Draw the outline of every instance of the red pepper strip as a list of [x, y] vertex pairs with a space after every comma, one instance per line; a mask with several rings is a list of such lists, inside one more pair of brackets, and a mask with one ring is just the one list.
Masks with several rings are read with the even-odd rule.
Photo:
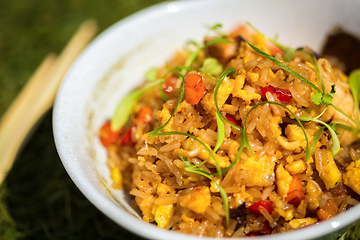
[[241, 121], [239, 120], [237, 120], [231, 116], [226, 116], [225, 118], [234, 124], [238, 126], [240, 126], [241, 125]]
[[273, 94], [275, 94], [279, 101], [286, 103], [289, 103], [292, 97], [291, 93], [289, 90], [280, 88], [276, 88], [272, 86], [268, 86], [261, 88], [260, 92], [262, 96], [266, 96], [266, 93], [269, 92]]
[[260, 206], [264, 207], [269, 213], [270, 215], [274, 209], [272, 201], [268, 200], [260, 200], [260, 201], [246, 208], [255, 214], [260, 215], [261, 215], [261, 213], [259, 209]]
[[133, 146], [135, 143], [132, 138], [132, 128], [128, 129], [126, 133], [124, 135], [121, 140], [121, 144], [124, 145], [128, 145]]
[[162, 84], [162, 88], [165, 94], [168, 98], [173, 98], [175, 94], [175, 90], [178, 79], [178, 78], [173, 75], [168, 75], [165, 79], [165, 80]]
[[120, 136], [121, 129], [115, 132], [111, 130], [111, 122], [109, 121], [107, 121], [99, 130], [101, 144], [106, 147], [114, 143], [119, 139], [119, 134]]

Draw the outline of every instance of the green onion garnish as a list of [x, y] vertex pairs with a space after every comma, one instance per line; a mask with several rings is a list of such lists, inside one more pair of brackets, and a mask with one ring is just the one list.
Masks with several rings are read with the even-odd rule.
[[113, 131], [117, 131], [121, 129], [125, 124], [128, 120], [132, 112], [133, 108], [138, 101], [145, 92], [154, 87], [160, 83], [164, 82], [164, 78], [159, 80], [155, 81], [133, 92], [128, 95], [119, 103], [111, 120], [111, 130]]

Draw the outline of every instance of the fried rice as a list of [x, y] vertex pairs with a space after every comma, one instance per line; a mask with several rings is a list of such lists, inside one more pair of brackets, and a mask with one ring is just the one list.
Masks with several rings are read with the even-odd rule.
[[[240, 237], [279, 233], [304, 227], [340, 214], [358, 203], [360, 191], [360, 150], [356, 123], [349, 118], [355, 119], [355, 103], [348, 84], [348, 77], [338, 69], [331, 66], [327, 59], [320, 57], [307, 47], [296, 50], [290, 61], [284, 61], [285, 50], [255, 31], [242, 26], [225, 36], [219, 36], [213, 33], [205, 37], [203, 46], [190, 46], [178, 52], [163, 66], [153, 71], [155, 79], [163, 79], [158, 85], [144, 92], [131, 110], [125, 124], [118, 129], [111, 128], [108, 121], [100, 130], [100, 137], [108, 152], [108, 161], [114, 188], [127, 190], [134, 198], [134, 208], [139, 210], [144, 221], [155, 224], [161, 228], [202, 236], [227, 237]], [[306, 82], [277, 64], [276, 60], [300, 75], [330, 97], [332, 105], [316, 102], [317, 90]], [[206, 59], [211, 59], [213, 65], [205, 66]], [[227, 68], [232, 70], [228, 75], [224, 74]], [[192, 77], [192, 85], [186, 82]], [[337, 142], [341, 145], [336, 151]], [[343, 127], [348, 126], [352, 131]]]

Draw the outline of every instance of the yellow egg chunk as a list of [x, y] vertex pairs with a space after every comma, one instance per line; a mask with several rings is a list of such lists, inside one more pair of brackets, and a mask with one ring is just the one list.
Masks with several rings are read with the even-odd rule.
[[360, 159], [358, 160], [353, 162], [347, 167], [346, 172], [343, 176], [343, 180], [344, 184], [351, 188], [354, 191], [359, 194], [360, 194]]
[[234, 177], [234, 181], [239, 185], [244, 185], [248, 187], [264, 187], [271, 186], [274, 182], [275, 179], [274, 172], [275, 163], [277, 160], [275, 156], [271, 156], [263, 155], [259, 159], [257, 155], [253, 155], [247, 159], [238, 162], [236, 171], [237, 173]]
[[282, 165], [279, 165], [276, 170], [276, 183], [279, 195], [283, 198], [286, 198], [287, 194], [288, 194], [290, 185], [293, 180], [293, 178], [289, 173], [287, 170], [286, 171]]
[[321, 154], [321, 155], [323, 159], [316, 158], [317, 162], [316, 167], [319, 173], [320, 178], [322, 179], [326, 187], [326, 189], [330, 189], [334, 188], [337, 184], [342, 182], [342, 175], [336, 164], [332, 155], [331, 151], [324, 150], [327, 151], [325, 154]]
[[294, 220], [289, 221], [290, 226], [294, 229], [300, 228], [303, 227], [316, 223], [318, 220], [317, 218], [313, 218], [307, 217], [309, 218], [296, 219], [292, 219]]
[[211, 197], [209, 188], [205, 186], [201, 186], [199, 187], [195, 187], [195, 188], [191, 190], [191, 193], [183, 196], [180, 201], [180, 205], [193, 211], [200, 214], [204, 213], [211, 203]]
[[154, 218], [157, 224], [160, 228], [164, 228], [169, 222], [173, 216], [174, 214], [174, 209], [173, 204], [166, 204], [168, 205], [163, 205], [155, 206], [152, 212], [154, 216]]
[[112, 186], [116, 189], [122, 189], [122, 177], [119, 167], [116, 166], [111, 169], [111, 175], [110, 175], [113, 181], [113, 182]]
[[[234, 80], [229, 78], [225, 77], [223, 81], [218, 90], [217, 97], [218, 106], [220, 110], [221, 110], [226, 101], [232, 92], [232, 91], [234, 87]], [[214, 98], [214, 93], [213, 91], [206, 94], [201, 101], [202, 106], [205, 110], [215, 116], [216, 110]]]

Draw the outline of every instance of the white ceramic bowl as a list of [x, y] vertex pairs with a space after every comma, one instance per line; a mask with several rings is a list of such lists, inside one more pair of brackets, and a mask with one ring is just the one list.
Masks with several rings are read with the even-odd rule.
[[[110, 218], [127, 229], [146, 238], [157, 239], [199, 239], [195, 237], [164, 230], [142, 221], [140, 216], [131, 208], [129, 196], [121, 191], [112, 189], [106, 162], [106, 152], [98, 140], [98, 128], [111, 116], [120, 100], [144, 79], [144, 72], [151, 67], [162, 65], [169, 57], [189, 39], [200, 41], [206, 33], [206, 27], [220, 22], [226, 31], [246, 21], [250, 22], [270, 37], [278, 33], [280, 42], [295, 47], [307, 45], [319, 51], [328, 33], [336, 27], [340, 27], [359, 36], [360, 32], [360, 1], [353, 0], [300, 0], [295, 1], [281, 0], [255, 0], [251, 1], [239, 0], [208, 0], [206, 1], [179, 1], [160, 4], [137, 13], [117, 23], [97, 37], [85, 50], [73, 65], [65, 77], [57, 96], [54, 109], [54, 133], [56, 145], [63, 164], [76, 185], [93, 204]], [[346, 212], [320, 224], [283, 234], [263, 237], [259, 239], [333, 239], [355, 222], [360, 219], [360, 205]]]

